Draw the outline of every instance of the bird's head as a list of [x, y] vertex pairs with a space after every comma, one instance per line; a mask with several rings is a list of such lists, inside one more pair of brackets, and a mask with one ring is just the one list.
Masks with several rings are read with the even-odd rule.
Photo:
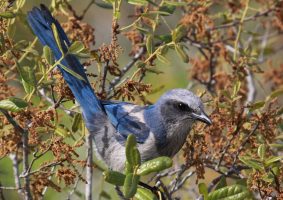
[[167, 92], [158, 100], [157, 104], [159, 108], [161, 114], [164, 121], [171, 126], [187, 126], [191, 127], [192, 124], [197, 121], [201, 121], [209, 125], [213, 124], [211, 120], [204, 111], [204, 107], [202, 102], [200, 98], [191, 92], [187, 90], [183, 89], [174, 89]]

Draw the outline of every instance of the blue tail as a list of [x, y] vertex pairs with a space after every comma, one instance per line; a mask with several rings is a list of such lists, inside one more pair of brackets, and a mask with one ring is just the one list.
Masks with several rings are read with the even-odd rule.
[[[79, 103], [82, 109], [85, 120], [87, 125], [93, 124], [94, 120], [93, 117], [99, 112], [103, 112], [103, 110], [100, 102], [96, 96], [89, 82], [82, 66], [76, 56], [68, 54], [62, 61], [61, 64], [62, 64], [81, 76], [86, 80], [84, 81], [79, 79], [63, 69], [59, 65], [58, 67], [73, 93], [76, 99]], [[34, 7], [28, 14], [28, 22], [36, 36], [37, 36], [42, 44], [50, 47], [54, 55], [56, 60], [58, 60], [62, 57], [62, 53], [57, 45], [51, 26], [53, 24], [55, 24], [60, 40], [63, 51], [66, 53], [69, 46], [70, 46], [70, 42], [67, 37], [64, 31], [58, 22], [58, 21], [53, 18], [49, 10], [43, 5], [41, 5], [40, 8]]]

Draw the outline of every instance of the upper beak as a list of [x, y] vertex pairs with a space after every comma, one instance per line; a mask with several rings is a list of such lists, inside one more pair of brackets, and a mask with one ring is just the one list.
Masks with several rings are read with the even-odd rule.
[[212, 123], [211, 119], [208, 117], [206, 113], [202, 112], [201, 114], [197, 114], [193, 113], [193, 117], [196, 119], [209, 125], [213, 124]]

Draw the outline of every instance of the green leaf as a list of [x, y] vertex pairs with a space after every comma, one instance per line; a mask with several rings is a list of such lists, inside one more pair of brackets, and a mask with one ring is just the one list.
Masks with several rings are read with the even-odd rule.
[[137, 187], [139, 182], [140, 176], [132, 173], [128, 174], [127, 173], [123, 186], [124, 195], [126, 199], [131, 198], [134, 196], [137, 190]]
[[158, 60], [165, 64], [169, 65], [170, 63], [170, 61], [165, 57], [160, 54], [156, 54]]
[[260, 101], [258, 102], [257, 102], [249, 106], [249, 111], [251, 112], [258, 109], [262, 108], [265, 104], [265, 101]]
[[188, 63], [189, 62], [189, 58], [187, 54], [184, 50], [182, 45], [178, 44], [176, 44], [175, 47], [175, 49], [178, 55], [182, 60], [184, 63]]
[[134, 168], [127, 160], [125, 163], [125, 174], [133, 173], [134, 172]]
[[22, 109], [28, 106], [28, 103], [21, 99], [14, 97], [9, 98], [11, 99], [1, 100], [0, 103], [0, 108], [8, 111], [17, 112], [24, 110]]
[[71, 132], [76, 132], [82, 124], [82, 115], [80, 113], [76, 113], [73, 119], [72, 126], [71, 130], [73, 131]]
[[83, 77], [72, 70], [60, 63], [59, 62], [60, 67], [65, 70], [65, 71], [69, 73], [80, 80], [85, 81], [86, 81]]
[[[101, 192], [99, 195], [100, 198], [99, 199], [107, 199], [111, 200], [112, 199], [110, 195], [105, 191], [104, 190], [102, 191]], [[102, 198], [102, 197], [103, 197], [104, 198]]]
[[165, 0], [164, 3], [168, 5], [177, 6], [185, 6], [189, 3], [186, 2], [178, 1], [171, 1]]
[[283, 156], [273, 156], [269, 158], [264, 162], [264, 163], [267, 168], [269, 166], [276, 162], [281, 161], [279, 160], [283, 159]]
[[149, 1], [143, 0], [128, 0], [126, 1], [130, 4], [141, 6], [147, 6], [148, 2]]
[[84, 45], [83, 43], [79, 41], [75, 41], [75, 43], [74, 41], [68, 49], [68, 53], [73, 54], [75, 55], [79, 53], [83, 50], [85, 49]]
[[159, 11], [163, 11], [169, 13], [169, 14], [173, 14], [176, 9], [176, 6], [170, 5], [164, 5], [160, 7], [159, 10]]
[[169, 12], [158, 10], [160, 11], [150, 11], [146, 13], [142, 14], [142, 16], [146, 16], [155, 15], [153, 16], [157, 15], [168, 16], [171, 14]]
[[220, 180], [216, 186], [215, 189], [216, 190], [227, 186], [227, 184], [225, 176], [222, 176]]
[[240, 160], [247, 166], [258, 170], [262, 170], [264, 169], [261, 163], [258, 161], [251, 158], [245, 157], [239, 157]]
[[11, 97], [8, 99], [14, 103], [14, 104], [20, 108], [24, 108], [28, 106], [28, 104], [25, 100], [15, 97]]
[[150, 33], [148, 29], [138, 26], [136, 26], [134, 27], [142, 33], [147, 34], [149, 34]]
[[243, 200], [249, 198], [251, 198], [252, 194], [251, 193], [245, 186], [239, 185], [235, 184], [237, 185], [233, 185], [222, 188], [209, 193], [208, 198], [208, 200]]
[[61, 42], [59, 34], [55, 24], [53, 23], [51, 26], [53, 33], [53, 34], [55, 38], [56, 43], [59, 49], [63, 56], [64, 54], [64, 53]]
[[160, 35], [155, 35], [155, 39], [156, 38], [160, 40], [165, 43], [168, 43], [172, 41], [172, 35], [167, 34], [164, 34]]
[[137, 172], [137, 174], [142, 175], [142, 176], [147, 175], [153, 172], [159, 172], [172, 166], [173, 163], [171, 158], [163, 156], [145, 162], [140, 166]]
[[238, 81], [234, 84], [233, 89], [232, 98], [235, 98], [237, 95], [239, 91], [241, 86], [241, 82], [239, 81]]
[[140, 154], [136, 146], [136, 138], [133, 134], [129, 134], [127, 139], [126, 146], [126, 158], [129, 165], [128, 167], [132, 168], [133, 169], [128, 171], [133, 171], [135, 168], [141, 164], [141, 161]]
[[10, 11], [5, 11], [7, 12], [2, 12], [0, 13], [0, 17], [5, 18], [13, 18], [17, 16], [12, 12]]
[[208, 189], [205, 183], [199, 183], [198, 185], [199, 193], [203, 195], [204, 199], [205, 200], [209, 199], [208, 198]]
[[153, 47], [154, 49], [153, 44], [153, 40], [152, 35], [148, 35], [146, 41], [146, 47], [149, 55], [151, 55], [153, 52]]
[[88, 49], [84, 48], [84, 49], [77, 53], [75, 55], [80, 58], [90, 58], [91, 56], [91, 55]]
[[268, 145], [271, 147], [276, 148], [282, 150], [283, 148], [283, 143], [273, 143]]
[[124, 184], [124, 183], [126, 176], [123, 174], [119, 172], [115, 171], [111, 171], [107, 170], [109, 171], [104, 171], [103, 174], [104, 180], [109, 183], [117, 186], [123, 186]]
[[138, 200], [158, 200], [158, 198], [149, 190], [145, 188], [139, 188], [138, 187], [137, 192], [134, 197]]
[[97, 1], [94, 2], [96, 6], [97, 5], [99, 7], [107, 9], [113, 9], [113, 8], [112, 4], [101, 2], [95, 2]]
[[258, 155], [262, 161], [264, 159], [266, 151], [266, 147], [265, 144], [261, 144], [258, 148]]
[[64, 138], [69, 136], [70, 135], [68, 131], [69, 130], [67, 130], [62, 126], [60, 125], [56, 127], [55, 132], [57, 134], [63, 137]]
[[184, 25], [180, 25], [172, 31], [172, 41], [176, 43], [178, 43], [187, 33], [186, 27]]
[[276, 115], [282, 115], [283, 113], [283, 107], [282, 107], [278, 109], [276, 113]]
[[16, 62], [16, 64], [19, 74], [21, 78], [22, 83], [26, 93], [29, 94], [34, 90], [35, 86], [35, 76], [34, 71], [31, 67], [27, 66], [20, 66], [20, 64]]
[[271, 100], [283, 94], [283, 88], [279, 88], [281, 89], [278, 89], [272, 92], [267, 98], [269, 100]]
[[43, 53], [44, 57], [46, 60], [48, 64], [53, 65], [54, 63], [53, 55], [51, 50], [48, 46], [44, 46], [43, 49]]

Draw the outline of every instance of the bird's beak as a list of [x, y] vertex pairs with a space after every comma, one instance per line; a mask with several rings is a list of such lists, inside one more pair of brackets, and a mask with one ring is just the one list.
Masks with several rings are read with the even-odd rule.
[[211, 119], [209, 118], [205, 112], [201, 112], [201, 114], [192, 113], [194, 118], [197, 120], [198, 120], [205, 123], [209, 125], [213, 124], [212, 123]]

